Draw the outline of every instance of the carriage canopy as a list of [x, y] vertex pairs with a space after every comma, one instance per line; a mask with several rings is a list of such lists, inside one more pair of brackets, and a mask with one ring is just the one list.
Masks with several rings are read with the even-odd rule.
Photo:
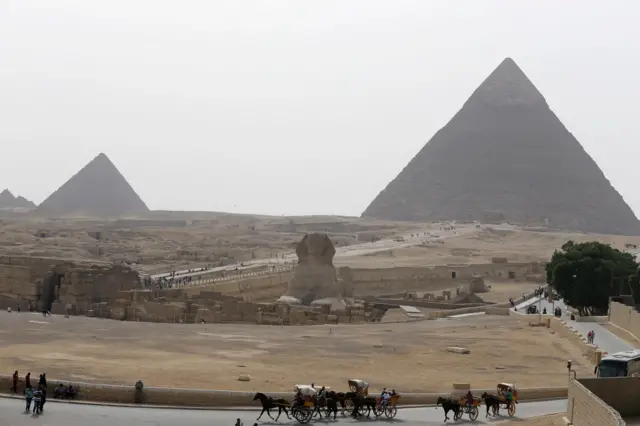
[[314, 388], [309, 385], [295, 385], [294, 388], [294, 392], [296, 392], [300, 389], [300, 393], [304, 396], [315, 396], [317, 392]]
[[497, 389], [500, 390], [505, 390], [510, 389], [513, 391], [517, 390], [516, 389], [514, 385], [509, 383], [500, 383], [497, 385]]
[[368, 383], [362, 380], [358, 379], [349, 379], [348, 383], [349, 383], [350, 386], [355, 386], [361, 389], [368, 389], [369, 385]]

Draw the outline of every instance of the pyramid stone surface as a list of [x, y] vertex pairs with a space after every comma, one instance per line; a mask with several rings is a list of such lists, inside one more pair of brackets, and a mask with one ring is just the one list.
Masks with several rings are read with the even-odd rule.
[[149, 209], [114, 165], [105, 154], [101, 153], [39, 205], [37, 211], [47, 215], [76, 216], [117, 217], [127, 214], [146, 213]]
[[506, 221], [519, 224], [541, 225], [570, 230], [610, 234], [640, 235], [640, 224], [633, 212], [620, 195], [612, 186], [594, 161], [550, 109], [545, 99], [512, 59], [507, 58], [498, 67], [475, 91], [462, 108], [444, 128], [440, 129], [400, 173], [368, 206], [362, 216], [396, 220], [426, 221], [441, 220], [477, 220], [487, 222]]

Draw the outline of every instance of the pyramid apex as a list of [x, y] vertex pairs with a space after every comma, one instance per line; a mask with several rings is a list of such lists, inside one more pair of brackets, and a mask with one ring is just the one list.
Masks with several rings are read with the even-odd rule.
[[482, 83], [476, 90], [473, 95], [469, 98], [469, 102], [474, 101], [478, 101], [498, 106], [528, 105], [541, 104], [546, 106], [546, 100], [522, 70], [511, 57], [506, 57]]

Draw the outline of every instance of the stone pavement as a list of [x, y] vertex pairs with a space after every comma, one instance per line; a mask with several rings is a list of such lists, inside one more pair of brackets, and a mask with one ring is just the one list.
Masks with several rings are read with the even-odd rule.
[[[31, 425], [54, 426], [111, 426], [115, 425], [138, 426], [173, 426], [181, 424], [192, 426], [233, 425], [238, 417], [247, 426], [253, 426], [258, 413], [254, 411], [221, 411], [136, 408], [71, 404], [49, 401], [45, 406], [45, 413], [37, 417], [22, 412], [24, 408], [23, 401], [11, 399], [0, 399], [1, 424], [14, 426]], [[313, 424], [329, 424], [339, 426], [361, 424], [379, 424], [400, 423], [404, 426], [424, 426], [445, 425], [442, 408], [429, 407], [400, 409], [395, 420], [389, 421], [385, 419], [357, 421], [338, 416], [338, 421], [317, 421]], [[566, 412], [566, 400], [551, 401], [517, 404], [517, 419], [528, 418], [535, 416]], [[297, 424], [296, 420], [291, 420], [281, 417], [279, 424], [271, 420], [264, 414], [261, 424], [271, 425], [280, 424]], [[482, 409], [479, 418], [472, 424], [492, 424], [507, 418], [486, 419]], [[456, 424], [470, 423], [466, 418]]]

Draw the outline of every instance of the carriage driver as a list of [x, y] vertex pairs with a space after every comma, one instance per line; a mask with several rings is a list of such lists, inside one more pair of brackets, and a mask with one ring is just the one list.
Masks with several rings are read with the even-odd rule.
[[382, 394], [382, 396], [381, 407], [385, 407], [387, 404], [393, 393], [386, 391], [386, 387]]
[[293, 406], [294, 408], [299, 406], [302, 405], [303, 405], [303, 396], [301, 392], [300, 388], [297, 388], [296, 394], [294, 395], [293, 402]]
[[469, 408], [471, 408], [472, 407], [474, 403], [474, 399], [470, 390], [469, 390], [465, 397], [466, 403]]
[[325, 396], [326, 398], [326, 391], [325, 386], [322, 386], [320, 390], [319, 390], [317, 394], [317, 399], [319, 405]]

